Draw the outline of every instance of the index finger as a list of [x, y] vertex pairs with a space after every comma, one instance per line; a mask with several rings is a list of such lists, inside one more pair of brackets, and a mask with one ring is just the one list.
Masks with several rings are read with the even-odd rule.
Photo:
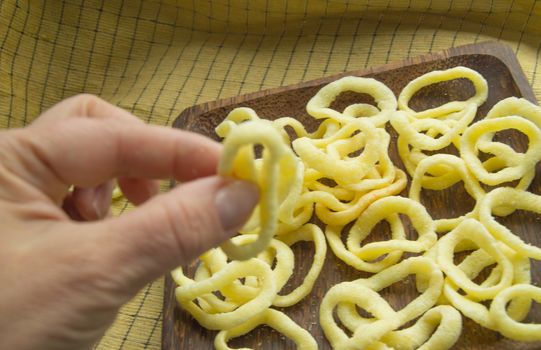
[[23, 130], [17, 134], [19, 142], [12, 143], [17, 146], [15, 152], [24, 165], [19, 167], [19, 175], [50, 196], [56, 199], [65, 193], [58, 193], [60, 189], [70, 185], [85, 187], [95, 186], [109, 179], [121, 176], [148, 179], [173, 178], [179, 181], [187, 181], [215, 174], [221, 150], [221, 145], [203, 136], [185, 131], [136, 123], [111, 123], [103, 119], [76, 118], [65, 119], [58, 123], [45, 124], [32, 129]]
[[190, 132], [149, 125], [136, 125], [108, 124], [102, 121], [83, 119], [66, 121], [55, 129], [55, 135], [51, 136], [47, 130], [36, 132], [27, 141], [31, 144], [32, 152], [38, 161], [48, 164], [51, 171], [57, 174], [61, 181], [66, 184], [75, 184], [79, 186], [94, 186], [110, 178], [121, 176], [150, 179], [172, 177], [181, 182], [215, 174], [221, 150], [221, 145], [205, 137]]

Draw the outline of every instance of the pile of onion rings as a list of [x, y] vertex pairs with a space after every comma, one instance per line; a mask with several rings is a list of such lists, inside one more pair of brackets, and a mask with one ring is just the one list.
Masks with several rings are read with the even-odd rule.
[[[215, 130], [224, 140], [224, 150], [218, 173], [254, 182], [260, 186], [260, 202], [238, 236], [202, 255], [193, 278], [186, 277], [181, 267], [172, 272], [178, 303], [204, 327], [220, 331], [214, 340], [216, 349], [230, 349], [227, 342], [265, 324], [293, 340], [299, 349], [317, 349], [318, 345], [310, 333], [274, 307], [288, 307], [296, 304], [310, 293], [324, 265], [328, 242], [333, 253], [345, 263], [360, 271], [374, 273], [372, 277], [339, 283], [329, 289], [320, 305], [320, 324], [333, 349], [448, 349], [459, 339], [462, 329], [462, 315], [509, 338], [522, 341], [541, 341], [541, 325], [521, 322], [528, 315], [533, 301], [541, 302], [541, 288], [531, 285], [530, 259], [541, 260], [541, 248], [530, 245], [494, 219], [494, 215], [506, 217], [518, 209], [541, 213], [541, 197], [526, 191], [535, 175], [535, 166], [541, 158], [541, 108], [523, 99], [509, 97], [495, 105], [484, 119], [474, 122], [478, 109], [488, 98], [488, 84], [480, 74], [466, 67], [456, 67], [448, 70], [431, 72], [409, 82], [397, 98], [387, 86], [372, 78], [344, 77], [325, 86], [307, 103], [307, 113], [320, 122], [318, 129], [310, 133], [296, 118], [284, 117], [271, 121], [261, 118], [250, 108], [235, 108]], [[434, 220], [422, 204], [420, 197], [422, 189], [443, 190], [461, 181], [476, 203], [472, 211], [457, 218]], [[461, 78], [470, 80], [476, 93], [465, 101], [453, 101], [417, 113], [409, 105], [409, 100], [424, 86]], [[291, 246], [300, 241], [314, 242], [313, 264], [299, 286], [284, 296], [281, 291], [295, 272], [295, 259]], [[399, 311], [393, 309], [379, 294], [382, 289], [413, 274], [419, 296]], [[393, 164], [389, 155], [390, 136], [386, 129], [388, 123], [396, 130], [399, 155], [411, 179], [409, 198], [397, 196], [407, 187], [407, 175]], [[332, 102], [344, 91], [370, 94], [376, 105], [355, 103], [340, 111], [331, 108]], [[508, 129], [520, 131], [528, 137], [528, 149], [522, 153], [495, 139], [497, 133]], [[390, 226], [390, 239], [362, 244], [381, 220]], [[414, 240], [408, 239], [400, 215], [406, 215], [419, 236]], [[454, 254], [469, 252], [459, 265], [454, 263]], [[484, 281], [476, 282], [483, 269], [492, 267]], [[309, 221], [315, 217], [324, 224], [324, 230]], [[452, 145], [459, 155], [441, 153]], [[363, 317], [358, 308], [368, 311], [373, 317]], [[505, 187], [512, 181], [516, 181], [515, 187]], [[415, 319], [413, 326], [402, 327]]]

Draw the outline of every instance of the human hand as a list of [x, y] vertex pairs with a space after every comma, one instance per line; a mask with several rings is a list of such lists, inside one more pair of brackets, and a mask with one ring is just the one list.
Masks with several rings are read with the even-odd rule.
[[[63, 101], [46, 112], [27, 128], [0, 132], [0, 279], [3, 285], [0, 290], [0, 349], [89, 349], [113, 321], [119, 307], [135, 295], [142, 286], [234, 235], [248, 217], [258, 199], [256, 186], [245, 182], [224, 179], [215, 174], [221, 148], [219, 144], [196, 134], [167, 128], [147, 125], [127, 112], [90, 95], [80, 95]], [[139, 207], [116, 218], [108, 215], [114, 178], [128, 199]], [[167, 193], [157, 195], [159, 178], [173, 178], [183, 183]], [[76, 190], [69, 192], [69, 186], [74, 185]]]

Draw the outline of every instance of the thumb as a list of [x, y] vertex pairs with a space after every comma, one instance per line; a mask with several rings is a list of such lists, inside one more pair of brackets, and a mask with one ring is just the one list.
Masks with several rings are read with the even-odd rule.
[[207, 250], [235, 235], [249, 217], [259, 198], [257, 186], [252, 183], [212, 176], [177, 186], [167, 193], [158, 195], [134, 210], [119, 217], [102, 221], [107, 227], [98, 234], [103, 242], [100, 246], [107, 250], [120, 277], [119, 282], [138, 288], [180, 265], [188, 262]]

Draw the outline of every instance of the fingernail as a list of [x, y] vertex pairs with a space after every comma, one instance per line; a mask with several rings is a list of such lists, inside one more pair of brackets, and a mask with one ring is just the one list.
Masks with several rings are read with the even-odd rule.
[[239, 181], [235, 180], [226, 185], [219, 190], [215, 197], [215, 204], [223, 230], [228, 236], [234, 236], [248, 219], [252, 211], [256, 205], [259, 199], [259, 193], [258, 188], [255, 184], [245, 181]]
[[106, 213], [105, 210], [103, 202], [102, 196], [98, 195], [96, 195], [92, 202], [92, 207], [94, 210], [98, 219], [100, 219], [104, 217]]
[[111, 203], [112, 189], [113, 191], [114, 183], [112, 182], [108, 182], [101, 185], [96, 188], [92, 202], [92, 206], [96, 214], [98, 219], [101, 219], [107, 216]]

